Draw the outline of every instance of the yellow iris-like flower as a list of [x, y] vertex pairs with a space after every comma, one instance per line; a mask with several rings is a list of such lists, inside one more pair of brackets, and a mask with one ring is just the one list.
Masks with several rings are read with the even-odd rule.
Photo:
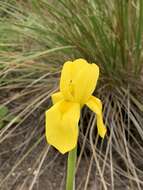
[[52, 145], [56, 148], [62, 153], [66, 153], [76, 147], [77, 143], [79, 129], [78, 128], [78, 124], [80, 116], [80, 110], [85, 104], [92, 110], [96, 113], [97, 119], [97, 126], [99, 135], [103, 138], [106, 133], [106, 128], [104, 125], [102, 115], [102, 104], [100, 100], [92, 95], [93, 92], [96, 86], [97, 81], [99, 76], [99, 67], [95, 64], [90, 64], [83, 59], [78, 59], [72, 62], [68, 61], [64, 64], [61, 75], [60, 86], [60, 92], [54, 93], [52, 96], [53, 105], [50, 109], [46, 111], [46, 136], [48, 143]]

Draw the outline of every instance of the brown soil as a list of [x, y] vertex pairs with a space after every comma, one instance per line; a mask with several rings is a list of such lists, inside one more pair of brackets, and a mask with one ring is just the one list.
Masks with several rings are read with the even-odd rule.
[[[52, 147], [50, 151], [49, 151], [47, 156], [41, 169], [40, 174], [36, 180], [33, 190], [64, 190], [65, 185], [65, 181], [66, 165], [67, 155], [62, 155], [58, 153]], [[33, 166], [38, 158], [39, 153], [43, 148], [43, 147], [47, 146], [43, 141], [38, 148], [37, 146], [37, 148], [33, 153], [24, 160], [21, 165], [17, 167], [17, 169], [12, 172], [8, 179], [2, 185], [0, 189], [3, 190], [29, 190], [29, 188], [34, 177], [37, 173], [37, 168], [33, 169]], [[2, 181], [11, 170], [14, 165], [18, 162], [17, 158], [20, 157], [20, 152], [18, 153], [12, 153], [10, 150], [8, 153], [2, 154], [0, 156], [0, 182], [3, 182]], [[78, 189], [83, 189], [83, 187], [87, 175], [88, 163], [85, 159], [83, 159], [80, 164], [80, 166], [77, 173], [77, 177], [76, 177]], [[14, 143], [12, 139], [12, 143], [8, 142], [0, 148], [0, 152], [4, 152], [4, 150], [10, 149], [11, 151], [12, 146], [15, 142]], [[95, 188], [94, 175], [95, 172], [93, 171], [90, 178], [90, 182], [87, 189], [91, 190], [94, 185]], [[18, 141], [17, 138], [16, 141]]]

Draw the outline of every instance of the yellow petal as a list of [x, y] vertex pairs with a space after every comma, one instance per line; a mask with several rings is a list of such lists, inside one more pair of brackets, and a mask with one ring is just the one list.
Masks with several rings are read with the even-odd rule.
[[101, 100], [93, 96], [92, 95], [86, 104], [90, 109], [96, 113], [97, 117], [97, 126], [99, 135], [100, 135], [103, 139], [105, 135], [107, 130], [103, 122], [102, 111], [102, 105]]
[[60, 86], [60, 90], [63, 94], [65, 100], [78, 102], [82, 105], [87, 101], [93, 92], [96, 86], [97, 81], [99, 76], [99, 67], [95, 64], [89, 64], [86, 60], [82, 59], [76, 59], [76, 60], [72, 62], [70, 61], [66, 62], [63, 67], [61, 75]]
[[60, 91], [63, 93], [65, 100], [71, 100], [72, 102], [73, 98], [70, 90], [70, 86], [69, 85], [71, 80], [72, 70], [72, 62], [68, 61], [64, 64], [61, 74], [60, 87]]
[[73, 77], [76, 73], [76, 71], [78, 75], [78, 73], [83, 67], [88, 65], [88, 62], [85, 60], [81, 58], [77, 59], [72, 62], [73, 64]]
[[49, 144], [53, 145], [56, 148], [62, 153], [65, 153], [71, 150], [77, 145], [78, 133], [78, 123], [80, 115], [80, 106], [78, 103], [74, 103], [65, 101], [61, 101], [57, 103], [48, 110], [46, 112], [46, 138]]
[[80, 70], [78, 70], [74, 72], [78, 74], [75, 76], [74, 85], [75, 98], [76, 100], [81, 102], [81, 104], [84, 104], [89, 98], [92, 94], [94, 90], [96, 87], [97, 82], [99, 75], [99, 67], [95, 64], [87, 64], [89, 63], [85, 64], [84, 65]]
[[52, 94], [52, 100], [53, 104], [55, 104], [60, 101], [64, 99], [62, 98], [64, 98], [62, 93], [61, 92], [57, 92], [57, 93]]

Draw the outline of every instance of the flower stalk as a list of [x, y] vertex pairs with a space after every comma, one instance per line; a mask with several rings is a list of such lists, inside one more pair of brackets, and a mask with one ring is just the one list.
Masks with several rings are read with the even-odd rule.
[[66, 186], [66, 190], [75, 190], [75, 171], [76, 167], [77, 151], [77, 145], [75, 148], [68, 153], [68, 158], [67, 169], [67, 173]]

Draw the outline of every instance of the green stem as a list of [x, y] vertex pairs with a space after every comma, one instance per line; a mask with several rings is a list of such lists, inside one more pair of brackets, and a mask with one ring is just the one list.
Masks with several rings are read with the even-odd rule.
[[68, 158], [67, 169], [67, 173], [66, 186], [66, 190], [75, 190], [75, 170], [77, 154], [77, 147], [76, 147], [68, 153]]

